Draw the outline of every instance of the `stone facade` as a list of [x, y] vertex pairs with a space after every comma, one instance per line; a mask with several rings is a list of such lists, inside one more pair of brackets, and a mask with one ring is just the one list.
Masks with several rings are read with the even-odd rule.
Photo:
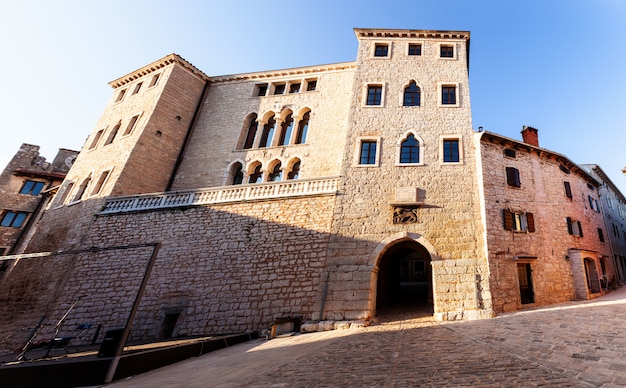
[[[130, 337], [136, 339], [266, 329], [277, 320], [365, 320], [395, 309], [427, 311], [439, 320], [487, 318], [504, 311], [599, 294], [587, 275], [591, 269], [610, 278], [615, 274], [606, 244], [594, 240], [595, 226], [602, 224], [602, 214], [584, 204], [588, 194], [597, 200], [599, 183], [564, 157], [526, 143], [472, 130], [468, 72], [469, 32], [455, 31], [355, 29], [359, 45], [355, 62], [213, 77], [208, 77], [174, 53], [110, 83], [115, 93], [24, 252], [52, 251], [46, 258], [11, 257], [10, 271], [0, 279], [0, 329], [12, 338], [3, 345], [6, 350], [23, 342], [23, 329], [34, 326], [41, 316], [52, 323], [81, 295], [65, 326], [89, 322], [110, 329], [124, 324], [153, 248], [160, 246]], [[503, 210], [534, 214], [534, 233], [503, 228]], [[532, 304], [522, 294], [520, 271], [532, 271]], [[507, 167], [516, 167], [523, 186], [512, 189], [506, 186]], [[563, 181], [568, 179], [573, 197], [567, 200], [563, 192]], [[502, 156], [505, 145], [516, 149], [517, 157]]]
[[64, 149], [60, 149], [53, 161], [49, 162], [39, 154], [39, 146], [27, 144], [23, 144], [18, 151], [0, 175], [0, 217], [2, 221], [0, 228], [0, 255], [7, 255], [18, 251], [20, 245], [25, 244], [29, 237], [30, 227], [36, 223], [42, 209], [46, 206], [47, 202], [51, 196], [51, 191], [61, 183], [77, 156], [78, 152]]
[[[603, 216], [597, 206], [599, 197], [599, 183], [583, 170], [565, 157], [528, 143], [506, 138], [493, 133], [481, 132], [475, 134], [475, 141], [480, 150], [477, 157], [482, 167], [479, 177], [485, 222], [490, 271], [491, 293], [495, 311], [511, 311], [530, 306], [552, 304], [578, 298], [585, 299], [596, 296], [605, 291], [606, 287], [595, 288], [588, 286], [588, 282], [598, 282], [601, 276], [611, 280], [616, 277], [608, 242], [600, 240], [600, 234], [605, 235]], [[517, 176], [517, 181], [511, 180]]]

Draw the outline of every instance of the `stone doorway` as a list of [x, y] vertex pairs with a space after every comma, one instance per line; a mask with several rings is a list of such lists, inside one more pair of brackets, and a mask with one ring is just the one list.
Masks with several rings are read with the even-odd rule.
[[404, 316], [421, 316], [433, 314], [433, 302], [431, 257], [427, 249], [414, 241], [404, 241], [391, 246], [382, 256], [379, 261], [377, 279], [376, 312], [377, 316], [386, 316], [402, 314]]

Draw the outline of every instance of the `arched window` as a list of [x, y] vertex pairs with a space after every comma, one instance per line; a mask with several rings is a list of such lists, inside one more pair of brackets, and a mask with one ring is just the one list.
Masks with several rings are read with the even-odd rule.
[[261, 138], [259, 145], [259, 148], [263, 148], [271, 146], [275, 130], [276, 122], [273, 115], [264, 126]]
[[284, 120], [281, 125], [281, 131], [279, 141], [279, 146], [287, 145], [289, 144], [293, 130], [294, 121], [292, 117], [292, 114], [288, 114]]
[[74, 197], [73, 201], [78, 201], [82, 199], [91, 180], [91, 173], [81, 184], [75, 196]]
[[244, 177], [242, 164], [238, 162], [237, 162], [232, 165], [231, 170], [231, 174], [232, 178], [231, 179], [232, 185], [238, 185], [243, 183], [243, 177]]
[[243, 149], [249, 149], [253, 147], [258, 127], [257, 115], [256, 114], [252, 114], [249, 119], [249, 123], [245, 140], [243, 147]]
[[252, 174], [249, 175], [248, 183], [260, 183], [262, 180], [262, 166], [259, 162], [255, 167]]
[[291, 169], [287, 175], [287, 179], [290, 180], [294, 180], [299, 178], [300, 165], [301, 163], [299, 160], [293, 164]]
[[411, 134], [401, 143], [400, 156], [400, 163], [419, 163], [419, 142], [415, 138], [413, 134]]
[[296, 135], [295, 144], [303, 144], [307, 141], [306, 140], [308, 129], [310, 113], [310, 111], [303, 115], [303, 118], [299, 121], [298, 126], [298, 130]]
[[281, 181], [282, 179], [282, 174], [281, 163], [277, 162], [274, 166], [270, 174], [269, 173], [268, 181]]
[[409, 85], [405, 88], [404, 93], [404, 99], [403, 106], [420, 106], [420, 88], [417, 86], [415, 81], [411, 81]]

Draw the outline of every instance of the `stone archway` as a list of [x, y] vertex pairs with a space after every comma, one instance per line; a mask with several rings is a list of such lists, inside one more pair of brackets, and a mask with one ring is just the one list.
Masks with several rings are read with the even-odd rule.
[[410, 238], [405, 238], [387, 245], [378, 257], [375, 275], [371, 281], [374, 282], [376, 291], [373, 297], [375, 304], [375, 315], [386, 315], [400, 313], [407, 313], [419, 315], [433, 313], [433, 280], [431, 263], [432, 259], [431, 254], [425, 246]]

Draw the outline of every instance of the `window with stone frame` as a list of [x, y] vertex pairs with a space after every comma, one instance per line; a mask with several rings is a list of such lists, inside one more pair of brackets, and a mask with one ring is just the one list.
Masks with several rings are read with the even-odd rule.
[[360, 144], [360, 148], [359, 163], [361, 165], [376, 165], [377, 148], [377, 140], [362, 140]]
[[444, 163], [459, 163], [461, 160], [461, 156], [459, 139], [444, 139], [442, 142], [442, 155]]
[[271, 147], [275, 131], [276, 123], [274, 116], [271, 116], [268, 120], [266, 124], [264, 125], [259, 144], [259, 148]]
[[413, 134], [409, 134], [405, 140], [401, 142], [400, 153], [400, 157], [399, 164], [416, 164], [420, 163], [420, 145], [418, 141]]
[[75, 182], [73, 181], [69, 181], [66, 185], [65, 189], [64, 190], [58, 200], [57, 205], [58, 206], [60, 206], [64, 204], [69, 197], [72, 191], [75, 184]]
[[261, 84], [256, 84], [254, 89], [255, 89], [254, 95], [258, 97], [261, 97], [266, 95], [268, 90], [268, 85], [267, 83], [263, 83]]
[[253, 147], [258, 128], [257, 113], [253, 113], [247, 117], [245, 128], [246, 128], [246, 133], [244, 142], [243, 149], [249, 149]]
[[139, 93], [140, 90], [143, 84], [143, 82], [139, 82], [135, 87], [132, 93], [132, 95], [134, 95], [138, 93]]
[[289, 145], [290, 143], [293, 130], [294, 122], [292, 115], [292, 113], [289, 113], [282, 122], [280, 126], [280, 132], [278, 142], [279, 146]]
[[106, 170], [108, 171], [103, 171], [100, 175], [91, 193], [91, 195], [95, 195], [99, 194], [107, 180], [110, 174], [111, 170]]
[[308, 111], [301, 117], [303, 118], [299, 121], [295, 139], [294, 143], [297, 144], [302, 144], [306, 143], [307, 134], [309, 125], [310, 113], [310, 111]]
[[104, 129], [100, 129], [102, 130], [97, 131], [88, 149], [91, 150], [96, 148], [104, 132]]
[[310, 80], [306, 80], [306, 91], [315, 91], [317, 87], [317, 79], [308, 79]]
[[382, 93], [383, 89], [382, 85], [368, 85], [367, 88], [366, 105], [371, 106], [378, 106], [382, 105]]
[[248, 183], [252, 184], [254, 183], [258, 183], [262, 182], [262, 164], [257, 162], [256, 164], [253, 164], [254, 167], [251, 174], [249, 175], [248, 179]]
[[138, 120], [140, 115], [136, 115], [132, 117], [131, 118], [125, 130], [123, 135], [125, 136], [130, 134], [133, 130]]
[[301, 162], [302, 161], [298, 160], [294, 163], [293, 163], [291, 168], [287, 175], [287, 180], [295, 180], [299, 178], [299, 177]]
[[374, 54], [375, 57], [388, 57], [389, 53], [389, 44], [385, 43], [375, 43]]
[[289, 88], [289, 94], [298, 93], [300, 92], [301, 85], [298, 81], [297, 83], [290, 83]]
[[92, 178], [90, 174], [80, 185], [78, 190], [73, 199], [73, 202], [79, 201], [83, 199]]
[[454, 58], [454, 47], [453, 45], [441, 44], [440, 47], [440, 57], [443, 58]]
[[121, 119], [112, 129], [104, 144], [105, 146], [110, 144], [113, 142], [117, 135], [121, 126]]
[[527, 212], [517, 211], [513, 211], [509, 209], [503, 209], [502, 213], [503, 219], [503, 223], [504, 229], [517, 232], [535, 232], [535, 226], [534, 217], [533, 213]]
[[403, 106], [420, 106], [421, 101], [421, 90], [417, 85], [415, 81], [411, 81], [408, 86], [404, 89], [403, 102]]
[[420, 56], [421, 54], [422, 49], [422, 45], [417, 43], [409, 43], [408, 48], [408, 55], [411, 56]]
[[569, 234], [575, 236], [579, 237], [583, 237], [583, 233], [582, 226], [581, 222], [573, 219], [571, 217], [567, 217], [566, 219], [567, 229]]
[[280, 84], [278, 84], [274, 85], [274, 95], [281, 95], [285, 93], [286, 85], [287, 84], [282, 83]]
[[36, 196], [38, 196], [42, 190], [45, 186], [45, 182], [29, 180], [26, 180], [23, 185], [19, 192], [21, 194]]
[[281, 162], [276, 162], [273, 166], [269, 175], [268, 176], [268, 181], [272, 182], [277, 181], [281, 181], [282, 179], [282, 175], [283, 171], [282, 170], [282, 166]]
[[161, 73], [153, 75], [153, 76], [148, 87], [150, 88], [156, 86], [160, 77], [160, 74]]
[[513, 167], [506, 167], [506, 173], [507, 185], [513, 187], [521, 187], [521, 183], [519, 170], [517, 168]]
[[457, 105], [457, 95], [456, 97], [457, 90], [456, 85], [442, 85], [441, 88], [441, 104], [444, 105]]
[[0, 226], [4, 227], [21, 228], [23, 225], [29, 214], [30, 213], [19, 211], [5, 210], [0, 222]]
[[127, 90], [128, 89], [124, 89], [119, 92], [117, 97], [115, 101], [116, 102], [121, 102], [124, 97]]
[[238, 162], [235, 162], [231, 167], [229, 176], [231, 177], [230, 182], [231, 185], [238, 185], [243, 183], [244, 174], [243, 171], [243, 167], [242, 163]]

